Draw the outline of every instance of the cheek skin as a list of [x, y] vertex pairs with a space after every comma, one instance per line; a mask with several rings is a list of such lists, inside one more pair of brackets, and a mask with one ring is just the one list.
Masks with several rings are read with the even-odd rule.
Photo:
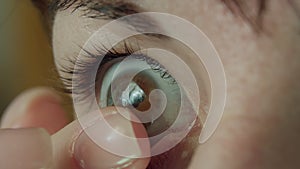
[[[300, 126], [298, 121], [300, 109], [299, 105], [300, 99], [300, 58], [299, 56], [300, 50], [298, 46], [300, 39], [295, 30], [299, 30], [299, 26], [294, 14], [289, 11], [283, 12], [280, 3], [273, 3], [265, 17], [266, 28], [265, 26], [266, 33], [258, 36], [252, 33], [250, 29], [245, 25], [233, 26], [236, 25], [230, 17], [225, 16], [223, 21], [213, 18], [210, 12], [205, 13], [204, 17], [210, 18], [205, 27], [201, 21], [195, 23], [202, 27], [211, 39], [219, 52], [222, 60], [224, 64], [227, 77], [228, 93], [226, 109], [221, 123], [218, 129], [209, 142], [200, 148], [196, 160], [202, 158], [201, 162], [209, 161], [211, 158], [218, 162], [202, 167], [215, 168], [224, 168], [224, 164], [231, 168], [294, 168], [300, 165], [298, 158], [300, 154], [296, 147], [299, 147], [300, 138], [299, 134]], [[274, 18], [275, 13], [280, 12], [282, 16]]]

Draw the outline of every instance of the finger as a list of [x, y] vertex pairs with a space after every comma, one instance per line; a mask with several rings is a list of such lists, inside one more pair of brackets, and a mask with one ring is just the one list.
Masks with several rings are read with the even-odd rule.
[[[54, 148], [54, 153], [55, 169], [63, 169], [67, 168], [72, 169], [76, 169], [80, 168], [85, 169], [119, 168], [124, 168], [145, 169], [149, 162], [149, 158], [137, 159], [119, 156], [105, 150], [98, 145], [88, 136], [86, 132], [92, 133], [92, 135], [102, 140], [102, 144], [111, 145], [123, 149], [132, 153], [132, 157], [136, 157], [142, 154], [149, 154], [149, 141], [147, 144], [143, 144], [137, 141], [134, 141], [128, 144], [124, 142], [113, 132], [108, 132], [104, 126], [105, 122], [101, 119], [95, 120], [93, 116], [85, 116], [83, 121], [94, 121], [88, 128], [83, 131], [79, 122], [75, 121], [54, 135], [52, 137]], [[111, 107], [100, 110], [105, 116], [105, 120], [115, 129], [130, 137], [147, 137], [146, 131], [142, 124], [130, 122], [117, 113], [115, 107]]]
[[31, 169], [46, 168], [50, 168], [52, 160], [52, 148], [50, 135], [43, 129], [31, 128], [26, 129], [1, 129], [0, 132], [0, 169]]
[[15, 128], [32, 127], [36, 127], [45, 128], [51, 135], [68, 124], [69, 120], [68, 116], [60, 104], [61, 100], [60, 97], [51, 90], [47, 88], [36, 88], [27, 91], [22, 94], [16, 98], [8, 108], [5, 113], [2, 120], [1, 127], [4, 128]]

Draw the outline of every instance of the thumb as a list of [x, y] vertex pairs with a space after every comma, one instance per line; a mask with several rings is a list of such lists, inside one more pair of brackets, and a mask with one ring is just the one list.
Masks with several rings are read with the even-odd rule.
[[[140, 137], [147, 138], [147, 133], [142, 124], [132, 122], [126, 119], [118, 113], [115, 107], [109, 107], [100, 110], [104, 117], [104, 119], [94, 118], [99, 116], [99, 112], [91, 113], [83, 117], [80, 122], [78, 120], [73, 122], [52, 136], [52, 138], [54, 149], [54, 155], [55, 169], [63, 169], [67, 168], [74, 169], [98, 169], [115, 168], [142, 169], [146, 168], [149, 162], [150, 158], [136, 158], [141, 156], [141, 154], [149, 154], [150, 148], [149, 141], [145, 144], [137, 141], [137, 138], [131, 142], [126, 142], [116, 133], [118, 132], [129, 137], [134, 137], [132, 138]], [[124, 157], [117, 154], [117, 151], [121, 152], [128, 151], [131, 157]], [[115, 131], [106, 129], [105, 122], [106, 120]], [[87, 128], [83, 130], [82, 125], [82, 121], [89, 122], [92, 124], [87, 124]], [[119, 109], [125, 111], [125, 109]]]

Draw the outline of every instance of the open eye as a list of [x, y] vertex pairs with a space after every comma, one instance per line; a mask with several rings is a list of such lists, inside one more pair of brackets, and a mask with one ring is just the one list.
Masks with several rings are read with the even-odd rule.
[[[198, 95], [195, 89], [189, 85], [189, 80], [184, 77], [189, 77], [185, 70], [187, 66], [181, 62], [175, 59], [174, 55], [154, 49], [152, 45], [156, 45], [160, 43], [142, 41], [136, 44], [128, 40], [109, 48], [104, 45], [93, 45], [86, 47], [82, 53], [82, 59], [78, 59], [76, 63], [77, 68], [73, 78], [74, 89], [72, 90], [73, 98], [79, 110], [83, 110], [82, 114], [91, 110], [95, 110], [109, 106], [124, 107], [132, 112], [145, 127], [151, 147], [151, 158], [148, 168], [182, 168], [182, 166], [187, 166], [193, 154], [195, 148], [198, 144], [198, 139], [201, 129], [201, 123], [198, 116], [199, 105], [194, 104], [195, 100], [194, 95]], [[189, 56], [189, 53], [180, 50], [182, 55]], [[121, 112], [117, 112], [128, 118]]]
[[[151, 64], [155, 63], [156, 66], [151, 65], [146, 60], [151, 58], [144, 55], [138, 54], [138, 56], [129, 58], [124, 61], [121, 59], [112, 60], [104, 65], [102, 66], [107, 68], [100, 71], [100, 74], [104, 76], [98, 81], [102, 84], [95, 84], [100, 86], [97, 94], [96, 95], [99, 100], [99, 106], [103, 108], [109, 106], [121, 106], [137, 110], [137, 117], [142, 117], [146, 116], [153, 120], [150, 121], [144, 124], [149, 136], [153, 136], [161, 133], [170, 127], [175, 121], [179, 111], [181, 103], [181, 99], [180, 88], [172, 76], [168, 74], [166, 70], [159, 66], [158, 62], [152, 60]], [[163, 111], [162, 114], [158, 117], [153, 114], [148, 114], [154, 111], [154, 112]], [[130, 76], [135, 73], [133, 77]], [[160, 95], [158, 91], [162, 92]], [[152, 109], [152, 111], [148, 110]]]
[[[111, 106], [119, 106], [129, 108], [140, 119], [144, 117], [152, 118], [154, 119], [143, 123], [145, 127], [149, 137], [154, 137], [163, 133], [168, 133], [157, 139], [150, 139], [151, 149], [165, 149], [162, 147], [169, 147], [164, 144], [173, 145], [177, 134], [188, 129], [189, 133], [175, 145], [161, 154], [152, 156], [148, 168], [181, 168], [188, 165], [196, 145], [197, 145], [201, 127], [199, 118], [195, 118], [195, 111], [187, 94], [183, 91], [175, 77], [168, 73], [167, 69], [157, 61], [144, 54], [139, 54], [131, 53], [123, 54], [107, 58], [98, 71], [98, 75], [95, 84], [97, 100], [100, 108]], [[178, 119], [182, 106], [184, 110], [183, 115]], [[162, 112], [157, 117], [156, 112]]]

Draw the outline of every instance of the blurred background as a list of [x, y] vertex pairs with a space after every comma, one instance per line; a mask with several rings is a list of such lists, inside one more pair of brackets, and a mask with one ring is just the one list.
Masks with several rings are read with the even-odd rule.
[[1, 82], [0, 85], [0, 116], [10, 102], [19, 94], [26, 89], [38, 86], [47, 86], [51, 77], [51, 72], [54, 66], [50, 42], [44, 28], [42, 18], [38, 10], [34, 8], [30, 0], [0, 0], [0, 75]]

